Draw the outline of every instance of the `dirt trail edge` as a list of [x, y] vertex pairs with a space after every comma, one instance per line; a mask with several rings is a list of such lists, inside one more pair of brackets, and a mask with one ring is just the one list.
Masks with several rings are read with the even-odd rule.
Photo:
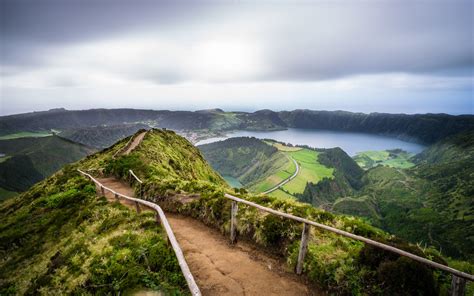
[[[235, 245], [230, 245], [227, 238], [217, 231], [192, 218], [170, 213], [165, 213], [184, 254], [189, 267], [199, 286], [203, 295], [281, 295], [286, 296], [299, 295], [316, 295], [317, 291], [312, 291], [294, 274], [282, 270], [281, 265], [276, 259], [272, 258], [245, 242], [239, 242]], [[125, 183], [112, 178], [98, 178], [97, 180], [106, 186], [120, 193], [133, 197], [133, 189]], [[113, 202], [114, 198], [111, 193], [106, 193], [107, 199]], [[125, 204], [133, 209], [132, 204]]]
[[145, 132], [142, 132], [135, 137], [132, 142], [128, 148], [128, 149], [123, 152], [123, 155], [127, 155], [137, 147], [143, 139], [147, 131], [143, 131]]

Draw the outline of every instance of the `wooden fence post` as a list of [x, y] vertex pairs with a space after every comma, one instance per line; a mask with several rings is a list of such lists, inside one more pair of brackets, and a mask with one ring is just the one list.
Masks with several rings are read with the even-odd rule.
[[237, 218], [238, 204], [236, 201], [232, 201], [231, 206], [231, 223], [230, 236], [231, 244], [234, 244], [236, 241], [236, 230]]
[[106, 197], [105, 196], [105, 190], [103, 186], [101, 184], [100, 188], [102, 196]]
[[453, 296], [464, 296], [465, 294], [466, 280], [462, 278], [452, 275], [452, 279], [450, 295]]
[[310, 226], [306, 223], [304, 223], [303, 228], [299, 251], [297, 264], [296, 268], [296, 272], [299, 276], [302, 273], [304, 260], [307, 250]]
[[135, 203], [137, 213], [140, 213], [141, 211], [141, 209], [139, 204], [136, 200]]
[[114, 196], [117, 202], [118, 200], [119, 202], [119, 197], [117, 193], [115, 193]]

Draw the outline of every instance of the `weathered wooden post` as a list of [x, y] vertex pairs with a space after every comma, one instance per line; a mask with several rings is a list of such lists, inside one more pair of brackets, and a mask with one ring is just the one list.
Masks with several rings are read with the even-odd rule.
[[464, 278], [458, 277], [453, 274], [452, 277], [451, 290], [450, 295], [453, 296], [464, 296], [465, 294], [466, 281]]
[[116, 201], [119, 201], [119, 197], [117, 193], [114, 193], [114, 198], [115, 196]]
[[236, 232], [237, 220], [238, 204], [236, 201], [232, 201], [231, 206], [231, 223], [230, 236], [231, 244], [234, 244], [236, 241]]
[[302, 273], [304, 260], [307, 250], [308, 241], [310, 228], [310, 224], [304, 223], [302, 234], [299, 251], [297, 264], [296, 268], [296, 272], [299, 276]]
[[106, 197], [105, 196], [105, 190], [103, 186], [101, 185], [100, 184], [100, 188], [102, 196]]
[[140, 213], [141, 211], [141, 209], [139, 204], [136, 200], [135, 203], [137, 213]]

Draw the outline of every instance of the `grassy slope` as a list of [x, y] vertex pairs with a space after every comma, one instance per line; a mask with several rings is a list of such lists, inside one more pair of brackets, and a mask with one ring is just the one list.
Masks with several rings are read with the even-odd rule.
[[292, 194], [303, 193], [306, 187], [306, 183], [317, 183], [324, 178], [329, 178], [329, 179], [333, 177], [333, 169], [325, 166], [319, 163], [318, 158], [319, 153], [317, 151], [311, 150], [305, 148], [297, 151], [284, 152], [291, 157], [296, 160], [300, 167], [300, 170], [297, 176], [292, 180], [283, 186], [283, 189], [287, 191]]
[[271, 169], [267, 172], [266, 177], [258, 179], [255, 183], [255, 185], [251, 186], [249, 189], [257, 193], [265, 191], [272, 188], [291, 176], [293, 175], [296, 169], [295, 164], [291, 160], [284, 156], [280, 153], [276, 153], [274, 157], [269, 160], [269, 163], [272, 163]]
[[380, 166], [366, 171], [364, 178], [364, 186], [354, 196], [361, 201], [356, 207], [352, 199], [341, 199], [334, 204], [334, 211], [350, 214], [361, 215], [387, 230], [411, 241], [435, 246], [448, 255], [474, 262], [474, 252], [472, 247], [474, 243], [474, 206], [471, 199], [474, 194], [474, 184], [472, 179], [474, 164], [474, 133], [465, 133], [444, 141], [432, 146], [414, 159], [419, 163], [411, 169], [398, 169]]
[[352, 158], [356, 161], [358, 165], [365, 169], [369, 169], [378, 165], [383, 165], [396, 168], [404, 168], [404, 169], [413, 167], [415, 164], [411, 160], [412, 154], [396, 149], [398, 150], [372, 151], [367, 151], [358, 153], [358, 154]]
[[103, 198], [97, 198], [93, 184], [76, 173], [76, 168], [86, 169], [105, 168], [120, 177], [126, 174], [130, 165], [138, 165], [134, 169], [141, 177], [150, 179], [155, 184], [184, 184], [190, 181], [201, 185], [226, 187], [221, 177], [212, 170], [195, 147], [186, 140], [173, 133], [154, 130], [147, 134], [142, 143], [131, 155], [113, 159], [112, 155], [122, 147], [129, 139], [124, 139], [112, 147], [70, 166], [36, 185], [30, 190], [19, 196], [1, 204], [0, 237], [0, 250], [9, 254], [8, 259], [0, 263], [0, 294], [15, 292], [21, 294], [27, 293], [86, 294], [102, 294], [135, 291], [141, 287], [165, 292], [169, 294], [187, 294], [186, 286], [173, 252], [167, 244], [163, 230], [157, 225], [153, 214], [145, 212], [139, 215], [120, 205], [107, 203]]
[[0, 263], [0, 294], [66, 294], [99, 295], [123, 292], [139, 287], [146, 287], [180, 294], [185, 284], [172, 250], [168, 247], [161, 228], [156, 225], [154, 215], [148, 213], [138, 214], [119, 204], [110, 204], [103, 198], [96, 197], [94, 185], [76, 172], [74, 165], [37, 184], [27, 192], [0, 204], [0, 249], [3, 254], [9, 254]]
[[29, 188], [33, 184], [49, 176], [66, 164], [76, 161], [93, 152], [94, 150], [90, 148], [56, 136], [33, 138], [22, 138], [0, 141], [0, 151], [8, 156], [8, 159], [0, 163], [0, 187], [12, 191], [23, 191]]
[[199, 148], [214, 168], [223, 175], [230, 176], [238, 179], [245, 186], [256, 192], [262, 192], [274, 186], [291, 175], [295, 169], [292, 162], [275, 148], [258, 139], [242, 137], [240, 138], [233, 138], [223, 141], [200, 146]]

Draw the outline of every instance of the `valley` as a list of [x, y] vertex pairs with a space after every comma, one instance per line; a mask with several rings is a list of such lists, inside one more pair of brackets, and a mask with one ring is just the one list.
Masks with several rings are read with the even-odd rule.
[[[336, 213], [341, 213], [363, 217], [376, 226], [416, 243], [433, 246], [451, 256], [472, 261], [474, 253], [469, 242], [474, 236], [473, 221], [474, 207], [472, 203], [472, 180], [468, 181], [474, 158], [472, 141], [473, 137], [472, 133], [464, 133], [434, 145], [416, 156], [399, 149], [383, 151], [371, 151], [360, 153], [351, 158], [341, 149], [317, 149], [289, 146], [268, 139], [264, 141], [253, 138], [246, 138], [254, 142], [262, 142], [258, 144], [236, 146], [243, 138], [233, 138], [220, 142], [199, 146], [208, 160], [215, 168], [232, 166], [233, 158], [227, 158], [221, 147], [228, 141], [234, 141], [233, 148], [235, 154], [242, 149], [248, 153], [260, 145], [265, 144], [279, 149], [273, 153], [289, 157], [301, 165], [301, 171], [290, 181], [268, 195], [284, 199], [300, 200]], [[233, 175], [249, 190], [256, 193], [265, 192], [262, 188], [274, 186], [292, 174], [295, 169], [285, 170], [280, 168], [263, 175], [254, 175], [250, 183], [238, 174]], [[448, 196], [441, 194], [447, 190], [439, 186], [446, 186], [445, 178], [450, 178], [454, 184]], [[449, 167], [460, 171], [449, 173]], [[462, 234], [452, 229], [463, 229]], [[210, 148], [212, 148], [212, 157], [208, 157]], [[277, 179], [273, 184], [268, 181]], [[217, 160], [220, 166], [214, 166]]]
[[[228, 132], [191, 130], [176, 130], [180, 134], [208, 141], [197, 150], [194, 145], [173, 131], [152, 129], [149, 123], [126, 123], [96, 127], [79, 127], [63, 131], [55, 130], [59, 135], [28, 137], [33, 134], [19, 132], [0, 141], [0, 151], [3, 155], [0, 164], [1, 180], [0, 194], [6, 207], [13, 201], [28, 195], [42, 184], [49, 184], [63, 173], [61, 167], [79, 160], [80, 166], [125, 180], [131, 167], [141, 178], [151, 182], [140, 188], [140, 194], [152, 196], [177, 196], [178, 200], [189, 200], [186, 191], [206, 198], [190, 205], [181, 205], [172, 199], [162, 204], [169, 210], [196, 217], [225, 231], [229, 224], [216, 210], [221, 206], [213, 196], [222, 190], [242, 195], [259, 202], [296, 211], [304, 205], [304, 212], [315, 211], [321, 215], [331, 215], [332, 223], [356, 223], [358, 229], [385, 241], [391, 234], [413, 246], [420, 246], [432, 256], [438, 256], [453, 266], [472, 273], [474, 269], [472, 244], [473, 228], [472, 180], [468, 177], [473, 166], [472, 133], [464, 132], [442, 140], [422, 150], [425, 146], [380, 136], [308, 130], [252, 131]], [[269, 218], [255, 220], [254, 213], [249, 212], [240, 217], [246, 224], [240, 225], [243, 236], [248, 231], [251, 239], [264, 246], [280, 244], [282, 239], [292, 241], [294, 226], [282, 224]], [[348, 277], [360, 277], [360, 265], [352, 265], [344, 260], [362, 252], [361, 246], [347, 241], [346, 250], [328, 261], [341, 260], [336, 267]], [[323, 272], [324, 281], [315, 278], [311, 279], [326, 290], [339, 291], [332, 271], [324, 269], [328, 267], [311, 260], [306, 271]], [[332, 258], [329, 253], [340, 250], [338, 244], [329, 237], [315, 240], [311, 249], [312, 255]], [[123, 155], [114, 159], [110, 157], [129, 140], [128, 135], [135, 133], [136, 139]], [[342, 145], [354, 145], [349, 154], [329, 140], [339, 136]], [[285, 135], [304, 134], [301, 138], [290, 137], [280, 141], [268, 137], [279, 133]], [[351, 284], [344, 279], [345, 284], [358, 291], [365, 290], [360, 279]], [[238, 117], [224, 115], [220, 126], [230, 125]], [[238, 134], [258, 135], [258, 137], [226, 137]], [[284, 253], [290, 263], [295, 251]], [[50, 204], [63, 197], [52, 195]], [[296, 144], [310, 138], [310, 145]], [[15, 230], [19, 222], [7, 222]], [[212, 136], [218, 134], [224, 141], [216, 141]], [[397, 144], [412, 151], [398, 150]], [[259, 232], [258, 227], [265, 227], [266, 234]], [[311, 147], [324, 142], [326, 147]], [[358, 270], [347, 274], [346, 268]]]
[[[144, 134], [140, 132], [134, 135], [134, 149], [124, 149], [131, 138], [125, 138], [111, 147], [65, 167], [54, 175], [35, 185], [29, 190], [0, 204], [0, 248], [10, 254], [7, 260], [0, 262], [2, 273], [15, 275], [0, 279], [0, 292], [15, 291], [23, 294], [32, 291], [58, 291], [62, 293], [103, 294], [107, 291], [135, 291], [157, 289], [173, 294], [181, 294], [185, 285], [174, 256], [161, 235], [162, 231], [154, 216], [145, 211], [137, 213], [119, 203], [111, 203], [101, 196], [95, 197], [96, 189], [91, 181], [78, 174], [77, 169], [91, 172], [111, 186], [119, 182], [129, 183], [129, 171], [133, 171], [142, 181], [127, 189], [128, 194], [159, 204], [168, 213], [178, 213], [186, 218], [170, 215], [173, 225], [187, 231], [191, 228], [214, 228], [216, 233], [228, 233], [230, 204], [222, 195], [227, 192], [263, 206], [283, 211], [392, 245], [443, 263], [445, 259], [433, 248], [424, 249], [394, 237], [358, 218], [335, 214], [294, 200], [252, 194], [230, 188], [225, 182], [208, 164], [198, 149], [185, 139], [170, 131], [153, 129]], [[449, 280], [419, 264], [372, 248], [360, 242], [315, 229], [309, 241], [304, 270], [310, 284], [329, 292], [372, 294], [381, 286], [389, 293], [398, 289], [400, 282], [408, 283], [411, 292], [447, 290], [450, 284]], [[302, 225], [291, 220], [285, 220], [242, 206], [238, 212], [238, 230], [240, 239], [246, 240], [260, 250], [269, 250], [282, 258], [281, 264], [290, 270], [294, 270]], [[195, 250], [189, 243], [197, 237], [186, 238], [186, 233], [177, 231], [177, 235], [182, 241], [190, 262], [206, 260], [211, 262], [212, 270], [202, 270], [202, 264], [191, 268], [205, 283], [213, 279], [205, 276], [207, 271], [214, 275], [221, 263], [214, 253], [208, 255], [205, 250]], [[257, 155], [262, 162], [282, 153], [277, 148], [257, 139], [243, 138], [229, 141], [238, 141], [227, 146], [227, 153], [233, 152], [237, 142], [252, 147], [259, 145], [262, 149]], [[301, 162], [315, 159], [316, 154], [283, 147], [290, 153], [304, 153], [296, 157]], [[223, 272], [219, 278], [247, 278], [249, 274], [229, 273]], [[282, 280], [269, 280], [274, 286], [272, 290], [286, 287]], [[328, 156], [321, 150], [318, 155], [318, 161], [325, 163]], [[398, 279], [392, 283], [385, 280], [396, 270]], [[251, 270], [259, 270], [253, 255], [249, 265]], [[277, 271], [262, 270], [256, 279]], [[233, 156], [241, 160], [250, 154], [241, 153]], [[112, 287], [107, 284], [109, 278], [118, 279]], [[194, 242], [193, 246], [204, 245], [204, 239]], [[416, 279], [409, 271], [417, 269]], [[188, 226], [182, 224], [187, 220], [191, 221]], [[22, 219], [26, 213], [31, 219]], [[24, 269], [26, 265], [35, 268]]]

